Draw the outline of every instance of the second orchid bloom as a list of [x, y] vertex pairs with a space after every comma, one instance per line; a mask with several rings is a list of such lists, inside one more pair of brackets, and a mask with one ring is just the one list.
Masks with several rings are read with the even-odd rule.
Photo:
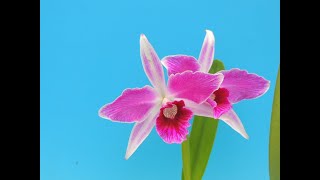
[[[218, 72], [224, 74], [224, 80], [217, 90], [214, 90], [209, 98], [203, 103], [197, 107], [200, 111], [197, 115], [215, 118], [223, 121], [240, 134], [247, 139], [249, 138], [245, 130], [241, 121], [232, 108], [232, 105], [244, 99], [252, 99], [262, 96], [269, 88], [270, 82], [262, 77], [255, 74], [249, 73], [245, 70], [235, 68], [230, 70], [223, 70]], [[168, 75], [187, 71], [208, 73], [213, 62], [215, 47], [215, 39], [213, 33], [206, 29], [206, 34], [198, 60], [192, 56], [182, 55], [172, 55], [164, 57], [161, 61], [162, 63], [168, 70]]]
[[[181, 55], [167, 56], [161, 61], [152, 46], [147, 39], [145, 35], [140, 35], [140, 51], [143, 68], [149, 80], [153, 87], [147, 85], [141, 88], [125, 89], [120, 96], [112, 102], [107, 104], [100, 108], [99, 112], [99, 116], [115, 122], [130, 123], [135, 123], [130, 136], [125, 157], [127, 159], [131, 156], [150, 133], [154, 126], [156, 126], [156, 131], [165, 143], [181, 143], [186, 140], [191, 119], [193, 115], [212, 117], [221, 119], [246, 138], [248, 137], [240, 120], [232, 109], [232, 104], [238, 102], [243, 99], [249, 99], [258, 97], [265, 93], [269, 87], [269, 82], [263, 78], [254, 74], [249, 74], [245, 71], [234, 69], [213, 74], [208, 73], [213, 61], [214, 49], [214, 37], [212, 32], [207, 30], [207, 32], [198, 61], [192, 56]], [[166, 85], [165, 81], [162, 63], [168, 69], [169, 77]]]

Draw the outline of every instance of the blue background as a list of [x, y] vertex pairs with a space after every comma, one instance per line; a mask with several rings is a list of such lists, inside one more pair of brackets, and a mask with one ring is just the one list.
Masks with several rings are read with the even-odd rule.
[[243, 101], [234, 106], [250, 137], [248, 141], [220, 121], [215, 144], [203, 179], [230, 180], [238, 179], [253, 180], [269, 180], [268, 161], [268, 145], [271, 110], [277, 72], [280, 59], [279, 34], [279, 0], [215, 0], [211, 1], [171, 0], [154, 1], [142, 0], [121, 0], [115, 1], [93, 0], [41, 0], [41, 36], [41, 77], [40, 84], [41, 95], [41, 136], [40, 140], [41, 156], [41, 180], [99, 180], [132, 179], [147, 180], [180, 179], [182, 163], [181, 156], [181, 145], [166, 145], [154, 130], [128, 161], [124, 159], [127, 143], [133, 124], [113, 123], [98, 116], [98, 109], [103, 105], [114, 100], [125, 88], [141, 87], [149, 83], [142, 68], [139, 51], [139, 35], [145, 33], [160, 57], [171, 54], [187, 54], [198, 57], [206, 29], [212, 30], [216, 38], [216, 50], [215, 57], [223, 61], [227, 69], [237, 67], [262, 76], [271, 81], [270, 89], [266, 94], [258, 99]]

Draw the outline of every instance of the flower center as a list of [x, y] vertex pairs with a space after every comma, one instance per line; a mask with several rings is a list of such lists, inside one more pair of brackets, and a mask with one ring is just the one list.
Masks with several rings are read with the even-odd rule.
[[171, 105], [173, 106], [169, 108], [165, 108], [163, 111], [163, 115], [167, 118], [174, 119], [176, 114], [177, 114], [178, 110], [177, 106], [174, 104]]
[[223, 88], [220, 88], [214, 92], [211, 96], [211, 97], [218, 105], [222, 103], [229, 102], [228, 99], [229, 95], [229, 91], [227, 89]]
[[185, 108], [185, 105], [183, 100], [177, 101], [178, 100], [175, 101], [167, 102], [160, 110], [159, 116], [157, 117], [156, 122], [156, 128], [157, 132], [163, 140], [167, 143], [181, 143], [185, 140], [187, 139], [188, 130], [187, 128], [191, 125], [190, 122], [191, 119], [193, 114], [192, 111], [187, 108]]
[[216, 96], [214, 93], [212, 94], [211, 95], [211, 99], [214, 100], [215, 100]]

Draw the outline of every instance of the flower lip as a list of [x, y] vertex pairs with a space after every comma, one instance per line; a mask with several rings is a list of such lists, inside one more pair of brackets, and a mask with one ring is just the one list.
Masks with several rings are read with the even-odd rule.
[[182, 143], [187, 138], [188, 130], [187, 128], [191, 125], [190, 124], [189, 122], [193, 114], [191, 110], [185, 108], [185, 104], [183, 100], [179, 100], [181, 101], [177, 101], [169, 102], [160, 109], [160, 111], [159, 115], [156, 120], [156, 129], [159, 135], [163, 140], [165, 142], [170, 144], [175, 143]]
[[223, 102], [227, 101], [227, 100], [229, 96], [229, 91], [225, 88], [220, 88], [214, 92], [211, 96], [213, 99], [214, 100], [218, 103], [217, 104], [223, 103]]
[[223, 88], [220, 88], [214, 92], [211, 96], [212, 100], [214, 100], [216, 102], [216, 106], [213, 108], [214, 114], [214, 118], [218, 119], [221, 115], [227, 112], [232, 108], [232, 104], [230, 103], [228, 99], [229, 95], [229, 91], [227, 89]]

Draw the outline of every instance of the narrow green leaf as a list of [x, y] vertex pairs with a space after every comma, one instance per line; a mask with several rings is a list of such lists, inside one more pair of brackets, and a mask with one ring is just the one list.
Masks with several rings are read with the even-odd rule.
[[181, 179], [183, 180], [191, 180], [191, 171], [190, 154], [189, 141], [187, 140], [182, 143], [182, 151], [183, 167], [183, 175], [181, 176], [185, 177]]
[[273, 105], [272, 112], [270, 129], [269, 156], [269, 168], [270, 180], [280, 180], [280, 67], [279, 67], [276, 84], [274, 95]]
[[197, 116], [195, 116], [192, 128], [190, 139], [190, 143], [191, 165], [192, 169], [191, 174], [192, 180], [202, 179], [202, 177], [205, 171], [207, 163], [209, 159], [213, 145], [219, 121], [212, 118]]
[[[215, 119], [211, 118], [203, 117], [199, 116], [195, 116], [194, 119], [191, 132], [189, 137], [184, 143], [189, 143], [189, 148], [190, 154], [191, 180], [197, 180], [201, 179], [205, 171], [210, 155], [213, 146], [216, 133], [219, 121]], [[210, 69], [209, 73], [215, 73], [221, 70], [224, 70], [224, 66], [222, 62], [218, 60], [214, 60], [213, 64]], [[189, 157], [183, 153], [186, 153], [182, 144], [182, 146], [183, 157]], [[185, 169], [183, 166], [183, 176]], [[186, 180], [186, 177], [183, 178]]]
[[182, 167], [182, 171], [181, 180], [184, 180], [184, 173], [183, 175], [184, 172]]

